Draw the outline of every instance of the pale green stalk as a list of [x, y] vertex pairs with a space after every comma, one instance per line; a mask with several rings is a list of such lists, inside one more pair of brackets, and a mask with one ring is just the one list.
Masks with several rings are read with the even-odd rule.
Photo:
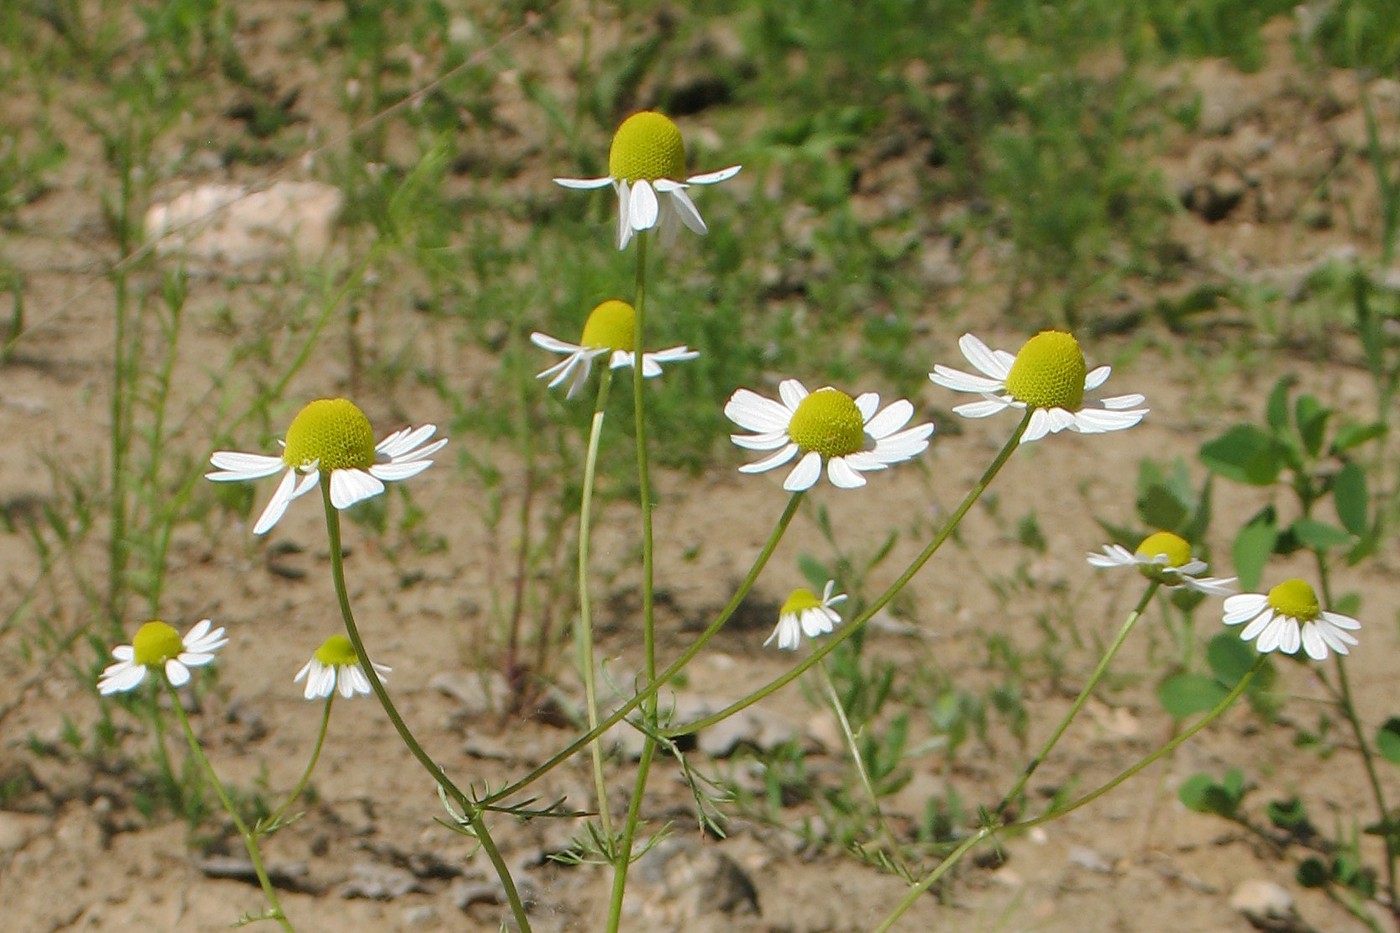
[[376, 696], [399, 736], [415, 758], [444, 792], [456, 802], [495, 869], [521, 933], [529, 933], [531, 928], [526, 912], [507, 865], [489, 833], [480, 808], [456, 785], [427, 753], [411, 732], [391, 700], [366, 651], [351, 609], [344, 574], [339, 516], [330, 499], [330, 477], [325, 475], [320, 483], [328, 533], [333, 581], [347, 635], [355, 648], [356, 654]]
[[334, 690], [325, 700], [319, 729], [312, 754], [299, 780], [280, 807], [269, 817], [261, 821], [256, 829], [260, 834], [276, 829], [284, 814], [300, 796], [305, 789], [318, 762], [328, 730], [328, 725], [335, 696]]
[[900, 852], [900, 847], [882, 812], [879, 799], [864, 762], [858, 742], [827, 665], [823, 662], [819, 666], [825, 687], [840, 726], [860, 782], [873, 810], [878, 828], [889, 849], [891, 858], [899, 874], [904, 880], [912, 882], [912, 876]]
[[635, 695], [618, 708], [596, 727], [578, 738], [519, 780], [483, 798], [480, 804], [490, 806], [519, 792], [573, 756], [622, 720], [645, 700], [652, 697], [694, 659], [708, 642], [720, 631], [750, 592], [791, 522], [803, 497], [803, 492], [793, 493], [768, 540], [760, 551], [749, 571], [726, 605], [693, 643], [685, 649], [679, 657], [653, 680], [639, 688]]
[[924, 893], [953, 867], [976, 845], [1001, 828], [1021, 830], [1030, 828], [1050, 822], [1085, 806], [1101, 797], [1162, 758], [1172, 753], [1181, 745], [1218, 718], [1241, 696], [1257, 672], [1263, 667], [1266, 655], [1259, 655], [1252, 666], [1229, 693], [1213, 708], [1189, 728], [1140, 761], [1128, 768], [1100, 787], [1067, 805], [1034, 818], [999, 827], [994, 824], [984, 825], [972, 836], [967, 839], [935, 868], [908, 891], [905, 896], [875, 930], [875, 933], [886, 933], [894, 924], [916, 901]]
[[173, 708], [180, 722], [190, 749], [242, 838], [251, 863], [271, 912], [269, 917], [277, 920], [283, 929], [289, 933], [294, 933], [294, 927], [286, 916], [274, 887], [263, 863], [255, 835], [243, 820], [219, 779], [194, 733], [176, 689], [159, 673], [160, 678], [171, 694]]
[[856, 632], [900, 592], [949, 537], [1015, 451], [1029, 422], [1033, 410], [1028, 410], [1004, 446], [941, 530], [896, 580], [859, 615], [826, 641], [807, 658], [779, 677], [718, 712], [686, 724], [662, 730], [662, 736], [671, 737], [690, 734], [721, 721], [775, 693], [818, 663]]
[[1139, 602], [1130, 613], [1069, 710], [1039, 752], [1028, 764], [1014, 786], [1004, 797], [993, 813], [996, 819], [1002, 818], [1006, 810], [1019, 796], [1027, 783], [1066, 731], [1106, 672], [1109, 665], [1161, 585], [1159, 581], [1152, 579]]
[[[642, 609], [645, 674], [649, 682], [657, 682], [654, 604], [654, 553], [652, 507], [645, 427], [644, 382], [646, 248], [649, 238], [647, 231], [637, 233], [637, 256], [634, 303], [635, 324], [633, 350], [633, 398], [642, 540]], [[657, 720], [657, 701], [653, 694], [642, 702], [642, 713], [647, 726], [632, 795], [614, 863], [614, 882], [611, 894], [607, 930], [616, 933], [620, 921], [623, 896], [651, 762], [655, 752]]]
[[[592, 419], [585, 464], [584, 482], [581, 501], [578, 549], [578, 567], [579, 621], [575, 631], [577, 650], [585, 694], [586, 712], [590, 732], [597, 730], [599, 719], [595, 679], [595, 661], [589, 578], [592, 506], [600, 442], [612, 372], [604, 358], [597, 399]], [[594, 741], [589, 745], [600, 822], [605, 838], [611, 843], [614, 837], [608, 798], [601, 743]]]

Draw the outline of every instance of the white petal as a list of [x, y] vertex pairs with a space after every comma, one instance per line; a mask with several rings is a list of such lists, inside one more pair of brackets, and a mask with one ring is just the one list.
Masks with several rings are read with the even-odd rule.
[[808, 391], [800, 381], [795, 379], [786, 379], [779, 384], [779, 394], [783, 404], [787, 407], [789, 412], [795, 411], [800, 404], [808, 395]]
[[828, 477], [833, 484], [839, 488], [858, 488], [867, 484], [865, 478], [850, 465], [847, 457], [833, 457], [828, 461], [827, 470]]
[[735, 165], [719, 170], [688, 177], [686, 183], [694, 185], [708, 185], [723, 182], [737, 175], [741, 171], [742, 165]]
[[759, 434], [747, 435], [731, 435], [732, 442], [740, 448], [752, 450], [772, 450], [782, 446], [790, 441], [786, 431], [777, 431]]
[[1045, 409], [1037, 409], [1032, 412], [1026, 430], [1022, 433], [1021, 443], [1029, 443], [1043, 438], [1050, 432], [1051, 422]]
[[330, 496], [332, 504], [338, 510], [346, 509], [360, 501], [382, 493], [385, 487], [380, 480], [367, 471], [356, 469], [339, 469], [332, 471], [330, 479]]
[[[853, 401], [861, 415], [863, 424], [867, 425], [875, 415], [879, 407], [880, 395], [874, 392], [866, 392], [856, 397]], [[867, 433], [874, 433], [869, 431], [867, 426]]]
[[1267, 607], [1258, 614], [1245, 628], [1241, 633], [1241, 639], [1247, 641], [1251, 640], [1265, 632], [1275, 620], [1275, 614], [1272, 608]]
[[886, 437], [903, 427], [912, 418], [914, 411], [912, 403], [907, 400], [901, 399], [891, 404], [872, 419], [868, 420], [865, 426], [865, 432], [878, 440]]
[[1108, 410], [1119, 410], [1132, 408], [1145, 403], [1145, 396], [1138, 394], [1129, 394], [1099, 400], [1099, 405]]
[[165, 674], [170, 684], [176, 687], [182, 686], [190, 680], [190, 671], [180, 660], [173, 658], [166, 661], [164, 668]]
[[967, 418], [980, 418], [992, 416], [1014, 406], [1010, 400], [1000, 397], [988, 397], [981, 401], [962, 404], [953, 408], [954, 413]]
[[253, 528], [253, 533], [258, 536], [270, 530], [284, 514], [288, 506], [294, 497], [293, 493], [296, 485], [296, 474], [294, 470], [288, 469]]
[[779, 403], [742, 388], [735, 391], [725, 406], [724, 413], [729, 419], [747, 430], [766, 433], [776, 431], [786, 432], [791, 420], [792, 411]]
[[122, 664], [109, 666], [104, 672], [98, 686], [99, 692], [103, 695], [109, 695], [120, 692], [125, 692], [133, 689], [143, 681], [146, 675], [146, 668], [133, 662], [123, 662]]
[[[393, 433], [379, 442], [375, 449], [378, 454], [392, 459], [396, 459], [422, 446], [436, 431], [436, 425], [426, 424], [415, 429], [405, 428]], [[446, 440], [442, 439], [431, 450], [439, 449]]]
[[1316, 623], [1310, 622], [1303, 625], [1301, 635], [1302, 646], [1308, 657], [1316, 661], [1324, 661], [1328, 655], [1328, 647], [1322, 636], [1320, 628]]
[[1354, 630], [1358, 630], [1362, 627], [1356, 619], [1341, 614], [1329, 611], [1321, 611], [1320, 618], [1331, 626], [1339, 629]]
[[693, 360], [699, 357], [699, 351], [690, 350], [687, 346], [683, 345], [644, 354], [644, 359], [653, 359], [659, 363], [669, 363]]
[[112, 653], [113, 657], [121, 661], [132, 661], [134, 658], [134, 645], [120, 645], [113, 648]]
[[1106, 365], [1097, 368], [1086, 374], [1085, 383], [1084, 387], [1086, 392], [1093, 391], [1102, 385], [1109, 377], [1111, 373], [1111, 367]]
[[970, 333], [962, 336], [959, 340], [959, 347], [968, 361], [978, 370], [985, 375], [1004, 383], [1010, 371], [1011, 366], [1007, 359], [1015, 360], [1011, 355], [990, 350], [980, 339]]
[[1057, 433], [1067, 429], [1080, 429], [1076, 414], [1062, 408], [1044, 409], [1050, 432]]
[[707, 233], [708, 229], [692, 200], [683, 189], [677, 188], [669, 194], [674, 213], [685, 226], [693, 232], [702, 236]]
[[[1099, 409], [1084, 409], [1068, 417], [1072, 428], [1081, 433], [1103, 433], [1131, 428], [1139, 423], [1148, 411], [1144, 409], [1132, 411], [1110, 411]], [[1051, 411], [1062, 412], [1062, 408]]]
[[1004, 380], [974, 375], [938, 364], [928, 378], [935, 384], [955, 391], [985, 393], [996, 393], [1004, 390]]
[[627, 212], [631, 228], [635, 231], [643, 231], [655, 227], [659, 214], [659, 205], [655, 191], [649, 182], [640, 178], [632, 186]]
[[796, 649], [800, 643], [801, 628], [795, 613], [782, 613], [780, 617], [778, 623], [773, 632], [763, 644], [765, 647], [777, 638], [779, 649]]
[[556, 177], [552, 181], [563, 187], [578, 190], [588, 190], [606, 187], [613, 182], [612, 177], [605, 177], [586, 179]]
[[294, 683], [302, 681], [310, 672], [315, 664], [319, 663], [316, 658], [312, 657], [299, 671], [294, 678]]
[[216, 481], [236, 481], [257, 479], [272, 475], [285, 468], [286, 464], [281, 457], [229, 451], [217, 451], [210, 456], [210, 463], [220, 471], [207, 473], [206, 478]]
[[[433, 461], [429, 460], [412, 460], [373, 465], [367, 470], [373, 477], [383, 481], [401, 481], [417, 475], [431, 466]], [[332, 489], [334, 492], [334, 473], [333, 475]]]
[[578, 345], [570, 343], [540, 332], [532, 332], [530, 339], [533, 344], [548, 351], [566, 355], [586, 349]]
[[783, 485], [785, 490], [792, 492], [802, 491], [811, 488], [820, 476], [822, 463], [821, 455], [814, 451], [808, 451], [799, 461], [785, 480]]
[[738, 470], [743, 473], [758, 473], [773, 469], [786, 463], [796, 455], [799, 449], [795, 443], [789, 443], [780, 451], [761, 460], [741, 466]]
[[615, 185], [619, 201], [618, 228], [617, 233], [619, 251], [625, 248], [633, 234], [633, 230], [629, 221], [630, 187], [626, 181], [620, 179]]

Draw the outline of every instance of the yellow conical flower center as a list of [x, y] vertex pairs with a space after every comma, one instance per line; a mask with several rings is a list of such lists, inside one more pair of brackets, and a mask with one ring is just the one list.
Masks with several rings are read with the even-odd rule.
[[376, 463], [375, 444], [372, 428], [366, 416], [354, 403], [342, 398], [316, 400], [310, 403], [296, 416], [287, 432], [283, 459], [290, 467], [299, 468], [318, 461], [320, 471], [325, 474], [338, 469], [365, 469]]
[[809, 610], [818, 608], [822, 605], [821, 601], [816, 595], [806, 588], [799, 588], [794, 590], [780, 609], [780, 616], [796, 615]]
[[1190, 546], [1182, 537], [1169, 532], [1157, 532], [1144, 539], [1137, 548], [1135, 555], [1151, 560], [1163, 555], [1167, 558], [1167, 567], [1181, 567], [1191, 560]]
[[133, 639], [134, 659], [135, 663], [151, 668], [159, 668], [169, 660], [177, 657], [185, 649], [182, 640], [176, 629], [163, 621], [153, 620], [142, 625]]
[[587, 348], [602, 348], [632, 352], [635, 348], [635, 330], [636, 318], [634, 308], [625, 301], [611, 299], [601, 303], [590, 313], [583, 330], [580, 345]]
[[1312, 621], [1320, 615], [1320, 606], [1315, 592], [1309, 584], [1300, 579], [1291, 579], [1274, 587], [1268, 594], [1268, 603], [1278, 613], [1300, 621]]
[[612, 141], [609, 158], [609, 173], [611, 177], [628, 181], [668, 179], [679, 181], [685, 178], [685, 156], [684, 145], [680, 131], [670, 119], [655, 111], [644, 111], [632, 115], [621, 124]]
[[838, 390], [828, 387], [813, 392], [801, 401], [792, 416], [788, 428], [789, 437], [804, 451], [814, 451], [826, 458], [844, 456], [863, 450], [864, 434], [864, 418], [851, 397]]
[[354, 665], [359, 661], [353, 645], [349, 638], [341, 633], [328, 638], [315, 652], [315, 658], [325, 666], [340, 667]]
[[1017, 355], [1006, 380], [1006, 388], [1011, 395], [1031, 408], [1059, 408], [1077, 412], [1082, 404], [1087, 367], [1078, 343], [1071, 334], [1055, 331], [1044, 331], [1029, 340]]

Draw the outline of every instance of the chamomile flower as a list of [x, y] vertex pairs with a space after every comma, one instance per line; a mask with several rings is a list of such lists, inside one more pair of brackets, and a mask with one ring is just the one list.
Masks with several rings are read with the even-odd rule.
[[1089, 553], [1086, 558], [1091, 565], [1101, 568], [1124, 567], [1137, 567], [1143, 575], [1167, 587], [1183, 586], [1208, 595], [1229, 596], [1234, 592], [1233, 584], [1236, 578], [1217, 578], [1200, 576], [1208, 569], [1206, 562], [1192, 556], [1188, 542], [1176, 534], [1164, 531], [1155, 533], [1142, 540], [1134, 553], [1117, 544], [1105, 545], [1100, 553]]
[[1085, 396], [1103, 386], [1112, 371], [1108, 365], [1088, 371], [1080, 346], [1072, 335], [1057, 331], [1044, 331], [1029, 340], [1015, 356], [1004, 350], [991, 350], [973, 334], [963, 334], [958, 343], [965, 357], [982, 375], [971, 374], [938, 364], [928, 378], [937, 385], [956, 391], [980, 394], [983, 400], [956, 406], [953, 411], [968, 418], [988, 417], [1009, 408], [1032, 409], [1032, 417], [1020, 441], [1029, 442], [1066, 429], [1085, 434], [1103, 433], [1134, 427], [1149, 410], [1139, 407], [1145, 400], [1141, 394], [1122, 395], [1092, 401]]
[[1266, 594], [1243, 594], [1231, 596], [1224, 601], [1223, 622], [1227, 625], [1247, 624], [1240, 636], [1245, 641], [1254, 640], [1257, 649], [1263, 653], [1278, 651], [1295, 655], [1301, 646], [1309, 658], [1318, 661], [1326, 660], [1330, 649], [1341, 655], [1349, 654], [1349, 647], [1357, 644], [1356, 638], [1349, 633], [1360, 629], [1360, 623], [1353, 618], [1322, 609], [1314, 589], [1302, 579], [1291, 579], [1274, 587]]
[[155, 620], [142, 624], [130, 645], [118, 645], [111, 652], [116, 661], [105, 668], [98, 682], [99, 694], [106, 695], [133, 690], [143, 682], [149, 670], [162, 671], [171, 685], [179, 688], [191, 679], [190, 668], [210, 664], [217, 650], [227, 644], [224, 627], [213, 629], [211, 619], [200, 620], [182, 639], [176, 629], [163, 621]]
[[[338, 688], [341, 695], [348, 699], [358, 694], [369, 695], [372, 691], [371, 684], [348, 637], [338, 633], [327, 639], [315, 652], [294, 678], [294, 682], [306, 681], [304, 695], [306, 699], [311, 700], [330, 697]], [[381, 681], [393, 670], [389, 666], [371, 662]]]
[[800, 457], [784, 482], [784, 488], [791, 492], [807, 490], [819, 480], [824, 463], [829, 480], [839, 488], [857, 488], [866, 484], [863, 472], [887, 469], [889, 465], [910, 459], [927, 449], [934, 425], [926, 423], [902, 430], [915, 412], [910, 401], [900, 399], [878, 413], [879, 395], [869, 392], [854, 398], [828, 386], [811, 393], [796, 379], [785, 380], [779, 386], [780, 403], [745, 389], [736, 390], [723, 410], [728, 418], [752, 434], [730, 436], [741, 449], [777, 451], [761, 460], [740, 467], [741, 472], [756, 473], [774, 469]]
[[288, 429], [281, 457], [221, 450], [211, 455], [211, 464], [218, 469], [205, 475], [213, 481], [243, 481], [259, 479], [285, 471], [276, 491], [253, 527], [254, 535], [266, 534], [280, 519], [291, 502], [317, 487], [324, 475], [329, 478], [331, 503], [340, 510], [384, 492], [384, 482], [411, 479], [433, 463], [427, 458], [447, 444], [446, 438], [427, 443], [437, 429], [432, 424], [395, 431], [376, 444], [369, 420], [357, 406], [343, 398], [314, 400], [300, 411]]
[[676, 124], [664, 115], [653, 111], [643, 111], [628, 117], [616, 131], [610, 147], [608, 176], [595, 178], [554, 178], [556, 184], [573, 189], [594, 189], [613, 185], [619, 199], [618, 248], [623, 250], [634, 234], [659, 226], [664, 244], [672, 242], [680, 223], [701, 236], [707, 232], [707, 227], [687, 192], [688, 186], [717, 184], [733, 177], [742, 169], [737, 165], [720, 170], [686, 177], [684, 141]]
[[[539, 373], [537, 379], [552, 378], [547, 387], [553, 388], [567, 381], [569, 385], [566, 397], [572, 398], [588, 378], [595, 358], [610, 354], [609, 367], [615, 369], [633, 366], [636, 358], [635, 345], [636, 316], [633, 306], [621, 300], [612, 299], [603, 302], [593, 309], [585, 323], [579, 344], [573, 344], [539, 332], [531, 333], [531, 342], [542, 349], [564, 355], [565, 359]], [[647, 378], [654, 378], [662, 374], [662, 364], [696, 359], [700, 354], [682, 345], [666, 349], [642, 354], [642, 375]]]
[[813, 638], [830, 632], [843, 620], [833, 607], [848, 599], [846, 594], [833, 595], [834, 581], [828, 580], [820, 598], [807, 589], [800, 588], [793, 591], [780, 610], [777, 626], [764, 643], [765, 647], [776, 639], [778, 648], [795, 650], [800, 644], [802, 635]]

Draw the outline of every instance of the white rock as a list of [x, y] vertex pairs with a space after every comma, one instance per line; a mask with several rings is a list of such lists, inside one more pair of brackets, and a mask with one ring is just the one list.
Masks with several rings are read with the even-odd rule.
[[203, 184], [164, 203], [153, 204], [145, 214], [145, 232], [159, 255], [176, 254], [199, 260], [225, 262], [237, 265], [265, 264], [285, 257], [289, 251], [302, 261], [319, 260], [329, 249], [335, 222], [345, 201], [341, 190], [325, 183], [280, 181], [263, 190], [251, 190], [241, 185]]
[[1294, 899], [1287, 889], [1276, 883], [1261, 879], [1251, 879], [1243, 882], [1234, 889], [1229, 900], [1230, 906], [1252, 920], [1287, 920], [1294, 915]]

